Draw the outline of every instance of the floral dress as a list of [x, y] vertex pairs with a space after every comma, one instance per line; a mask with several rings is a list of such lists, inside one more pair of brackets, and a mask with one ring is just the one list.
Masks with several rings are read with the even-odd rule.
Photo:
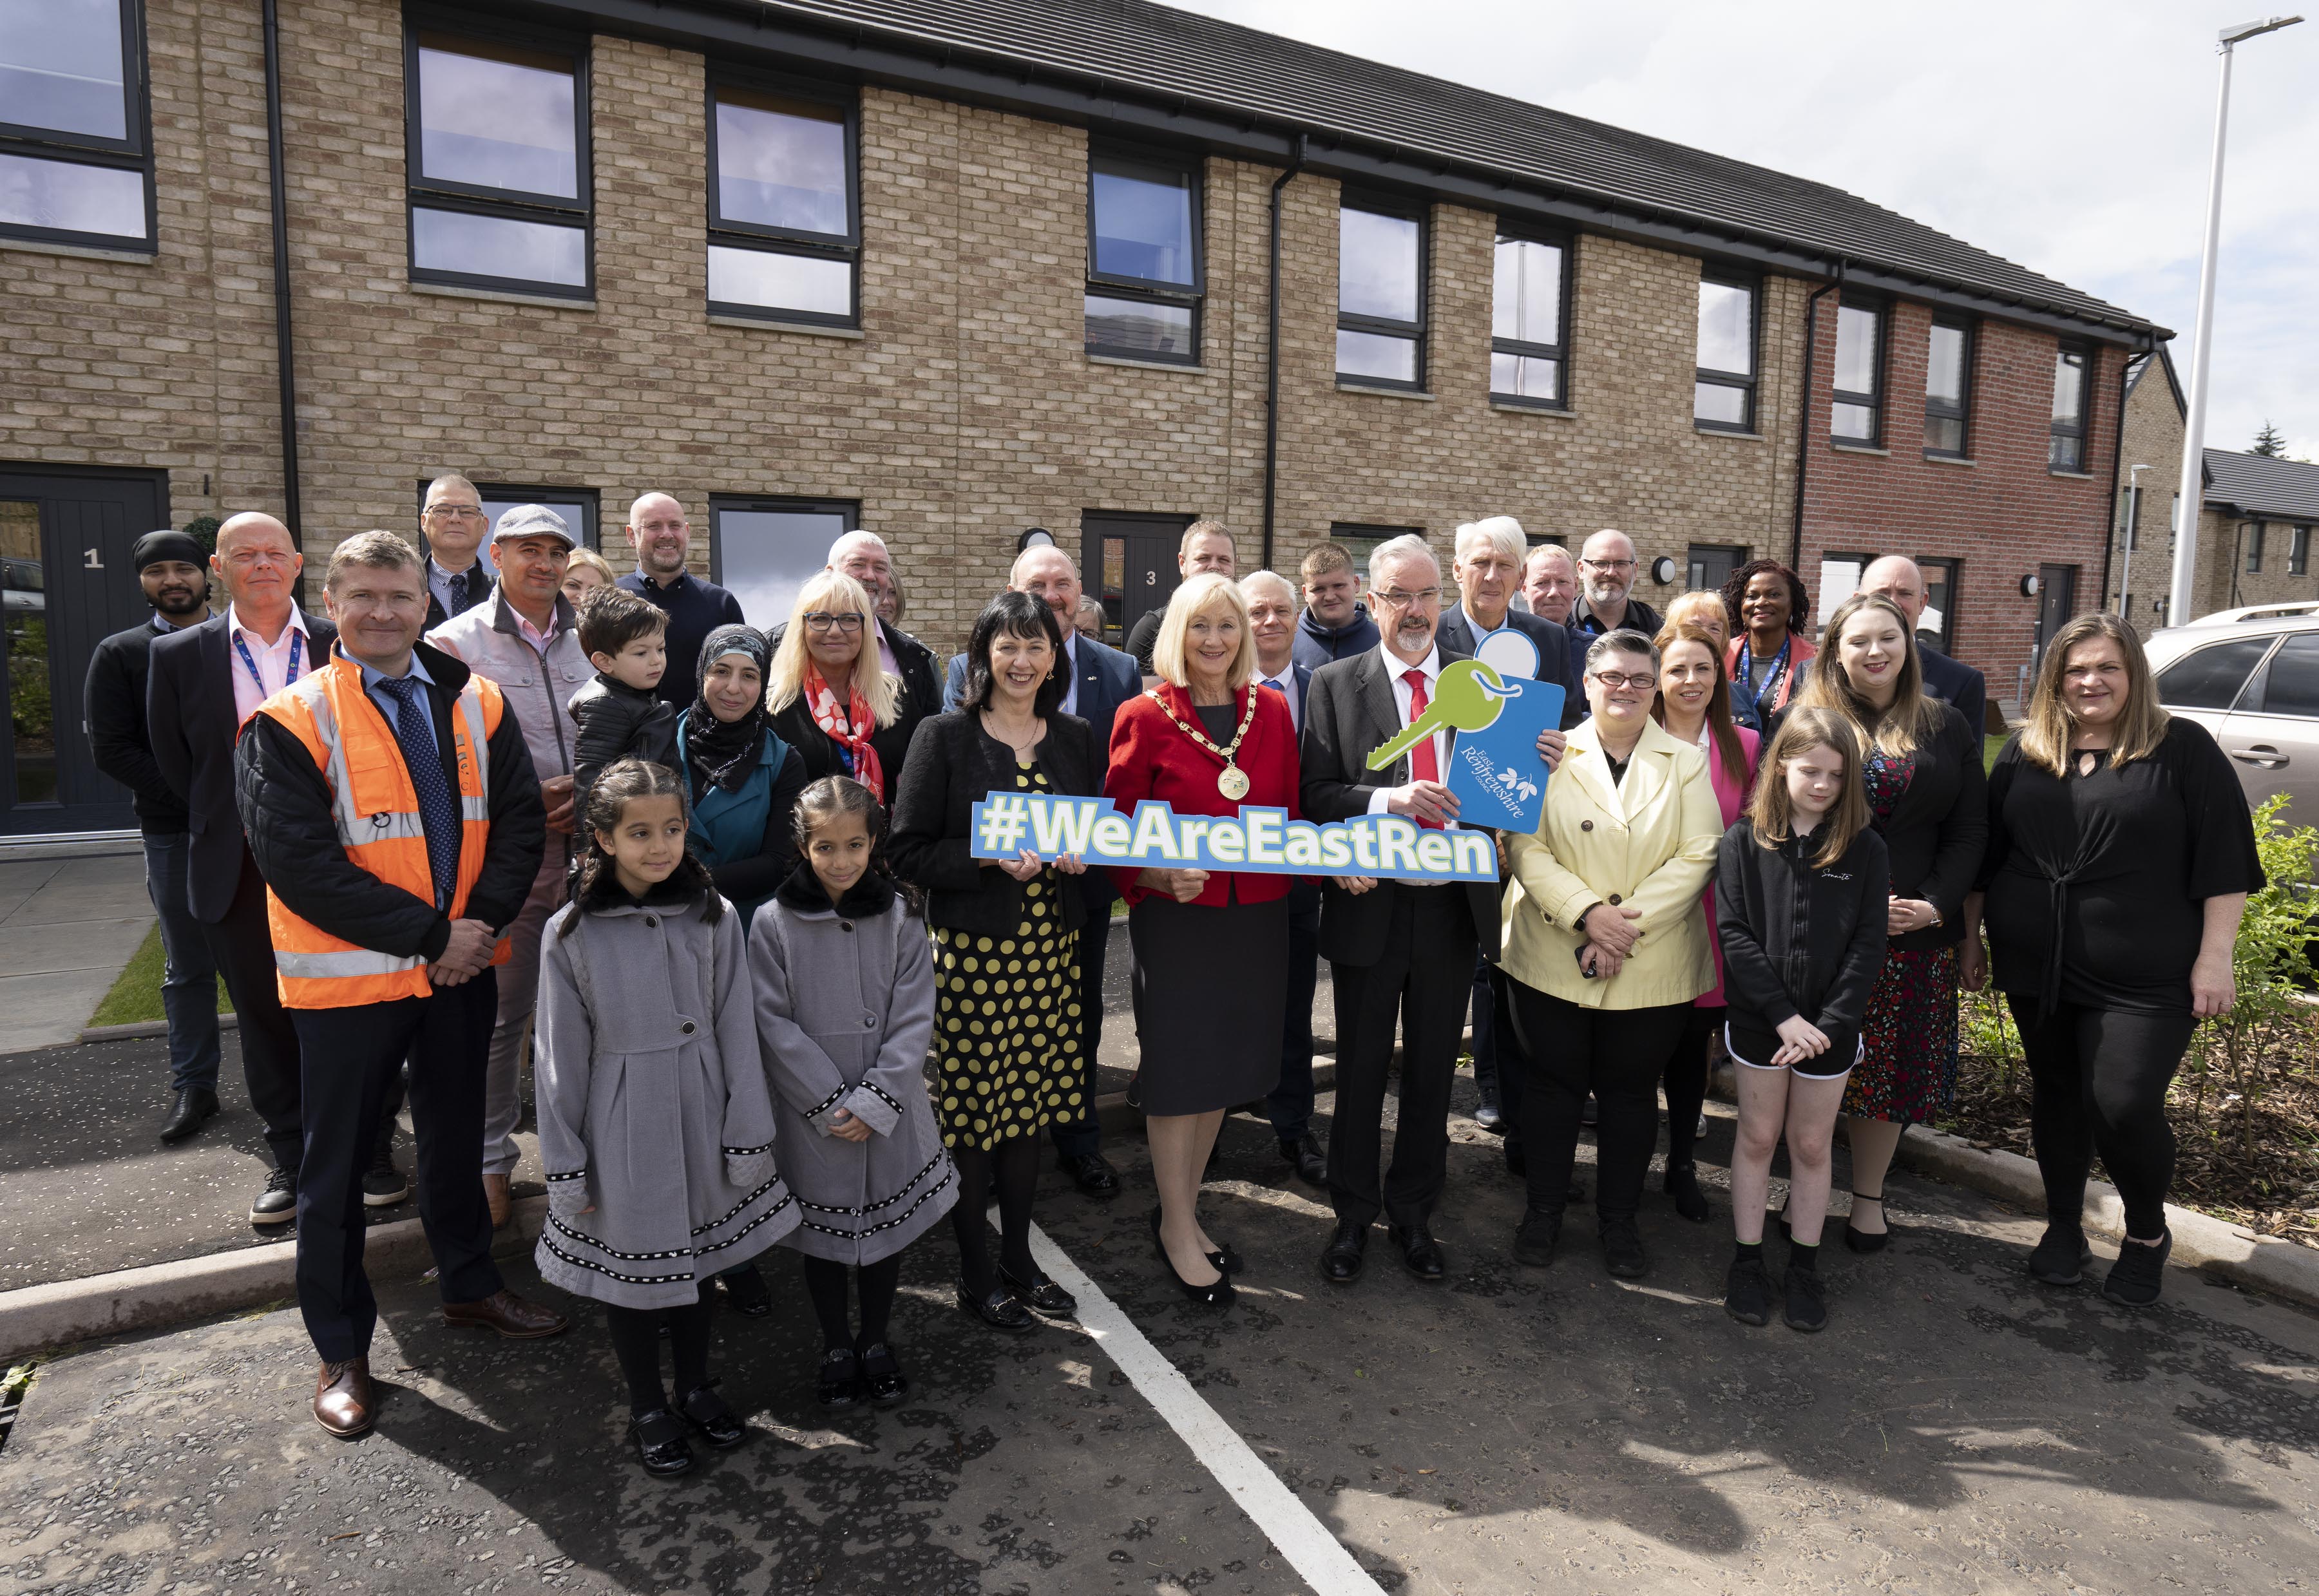
[[[1869, 999], [1863, 1030], [1864, 1055], [1852, 1072], [1842, 1107], [1845, 1114], [1905, 1124], [1928, 1122], [1953, 1103], [1959, 1056], [1959, 978], [1955, 947], [1910, 951], [1890, 950]], [[1914, 762], [1872, 749], [1864, 763], [1865, 788], [1873, 824], [1880, 835], [1909, 784]]]

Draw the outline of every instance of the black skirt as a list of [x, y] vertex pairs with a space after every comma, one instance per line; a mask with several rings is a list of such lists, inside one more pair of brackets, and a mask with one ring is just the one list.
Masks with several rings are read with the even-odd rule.
[[1182, 904], [1155, 894], [1132, 907], [1129, 924], [1134, 956], [1133, 1000], [1141, 1057], [1141, 1096], [1146, 1115], [1187, 1115], [1227, 1109], [1267, 1096], [1277, 1082], [1281, 1065], [1287, 967], [1288, 900], [1213, 906]]

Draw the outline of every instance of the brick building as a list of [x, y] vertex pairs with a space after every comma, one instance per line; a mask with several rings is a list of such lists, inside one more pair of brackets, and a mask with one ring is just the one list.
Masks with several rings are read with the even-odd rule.
[[674, 491], [690, 509], [697, 561], [770, 621], [841, 527], [885, 535], [908, 579], [911, 629], [949, 645], [1002, 578], [1020, 527], [1053, 528], [1122, 630], [1172, 587], [1175, 531], [1200, 513], [1236, 527], [1244, 562], [1290, 569], [1311, 545], [1512, 512], [1539, 538], [1620, 526], [1672, 573], [1650, 599], [1761, 555], [1801, 562], [1904, 551], [1936, 571], [1950, 647], [2005, 683], [2039, 633], [2100, 591], [2126, 366], [2163, 329], [1836, 189], [1136, 0], [1012, 0], [972, 9], [919, 0], [475, 0], [456, 10], [385, 0], [281, 0], [273, 39], [254, 0], [85, 0], [1, 47], [0, 127], [0, 343], [15, 384], [0, 431], [0, 550], [8, 558], [12, 705], [0, 771], [0, 832], [125, 825], [120, 793], [95, 775], [69, 710], [93, 641], [142, 614], [125, 560], [137, 532], [251, 507], [287, 512], [311, 559], [372, 525], [414, 532], [420, 482], [461, 469], [494, 501], [557, 501], [618, 559], [627, 503], [648, 488]]

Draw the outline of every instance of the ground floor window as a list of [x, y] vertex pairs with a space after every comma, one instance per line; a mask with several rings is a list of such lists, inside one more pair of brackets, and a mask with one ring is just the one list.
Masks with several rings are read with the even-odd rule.
[[749, 624], [765, 630], [786, 622], [803, 582], [826, 566], [829, 548], [840, 534], [859, 526], [860, 501], [712, 494], [710, 504], [710, 556], [712, 579], [734, 593]]

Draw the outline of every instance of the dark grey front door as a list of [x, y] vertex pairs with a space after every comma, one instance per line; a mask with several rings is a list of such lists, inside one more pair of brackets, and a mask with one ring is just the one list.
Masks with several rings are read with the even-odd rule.
[[1164, 608], [1180, 582], [1177, 555], [1183, 531], [1194, 518], [1190, 516], [1089, 511], [1082, 513], [1081, 580], [1084, 591], [1097, 598], [1105, 610], [1103, 641], [1117, 648], [1144, 613]]
[[131, 563], [135, 539], [166, 523], [167, 488], [165, 473], [0, 464], [0, 562], [4, 562], [8, 716], [0, 741], [0, 833], [14, 834], [121, 828], [135, 824], [126, 790], [95, 770], [84, 716], [84, 689], [93, 648], [104, 636], [136, 624], [150, 614]]
[[2042, 564], [2039, 568], [2039, 610], [2037, 645], [2040, 661], [2045, 646], [2074, 613], [2075, 586], [2079, 568], [2071, 565]]

